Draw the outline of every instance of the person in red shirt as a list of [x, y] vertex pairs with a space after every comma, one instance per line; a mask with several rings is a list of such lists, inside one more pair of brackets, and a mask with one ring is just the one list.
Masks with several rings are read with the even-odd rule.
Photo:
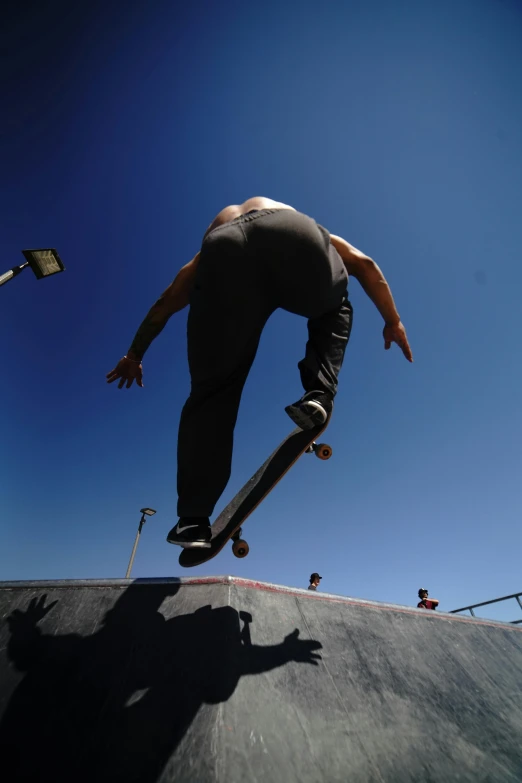
[[438, 599], [428, 599], [428, 590], [423, 588], [418, 590], [418, 595], [421, 601], [417, 604], [417, 608], [419, 608], [435, 610], [439, 603]]

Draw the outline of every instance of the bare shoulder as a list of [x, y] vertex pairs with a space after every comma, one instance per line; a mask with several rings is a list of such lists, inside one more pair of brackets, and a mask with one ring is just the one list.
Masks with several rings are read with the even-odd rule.
[[358, 249], [343, 238], [332, 234], [330, 234], [330, 239], [331, 243], [344, 260], [350, 260], [358, 258], [363, 259], [368, 259], [367, 255]]
[[255, 209], [289, 209], [295, 211], [293, 207], [284, 203], [265, 197], [258, 196], [247, 199], [241, 206], [240, 209], [242, 214]]
[[205, 232], [205, 236], [211, 231], [215, 228], [224, 224], [238, 217], [241, 213], [241, 205], [229, 205], [221, 210], [216, 216]]
[[371, 261], [371, 258], [341, 237], [330, 234], [330, 241], [339, 254], [344, 263], [348, 273], [357, 278], [358, 272], [362, 270], [367, 263]]

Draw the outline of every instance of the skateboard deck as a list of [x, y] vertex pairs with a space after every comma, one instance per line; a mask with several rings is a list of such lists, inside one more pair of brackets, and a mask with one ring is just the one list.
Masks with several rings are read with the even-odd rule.
[[241, 527], [246, 520], [289, 470], [305, 452], [315, 453], [317, 457], [323, 460], [329, 459], [333, 451], [327, 444], [317, 444], [316, 440], [329, 425], [329, 418], [324, 424], [307, 431], [296, 428], [286, 437], [264, 463], [221, 512], [212, 524], [212, 536], [210, 548], [184, 548], [179, 557], [180, 566], [187, 568], [203, 564], [217, 555], [230, 539], [234, 540], [233, 553], [240, 558], [245, 557], [249, 550], [248, 544], [241, 537]]

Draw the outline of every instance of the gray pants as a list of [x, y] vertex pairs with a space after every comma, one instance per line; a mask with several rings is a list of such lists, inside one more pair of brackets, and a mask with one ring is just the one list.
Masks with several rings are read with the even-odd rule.
[[256, 353], [264, 325], [274, 310], [281, 308], [307, 318], [309, 336], [304, 359], [298, 364], [304, 390], [336, 393], [338, 377], [352, 325], [352, 309], [347, 297], [347, 273], [339, 255], [330, 243], [328, 232], [306, 215], [286, 209], [272, 209], [251, 212], [212, 230], [204, 239], [188, 317], [188, 356], [191, 379], [191, 393], [182, 411], [178, 439], [178, 516], [209, 517], [230, 478], [234, 429], [243, 388]]

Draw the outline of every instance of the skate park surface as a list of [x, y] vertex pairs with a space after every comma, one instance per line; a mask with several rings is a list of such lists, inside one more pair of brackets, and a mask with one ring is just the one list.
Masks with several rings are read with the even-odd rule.
[[270, 781], [274, 783], [347, 783], [514, 783], [522, 780], [522, 627], [498, 622], [307, 591], [225, 576], [175, 579], [0, 582], [0, 753], [4, 781], [137, 783]]

